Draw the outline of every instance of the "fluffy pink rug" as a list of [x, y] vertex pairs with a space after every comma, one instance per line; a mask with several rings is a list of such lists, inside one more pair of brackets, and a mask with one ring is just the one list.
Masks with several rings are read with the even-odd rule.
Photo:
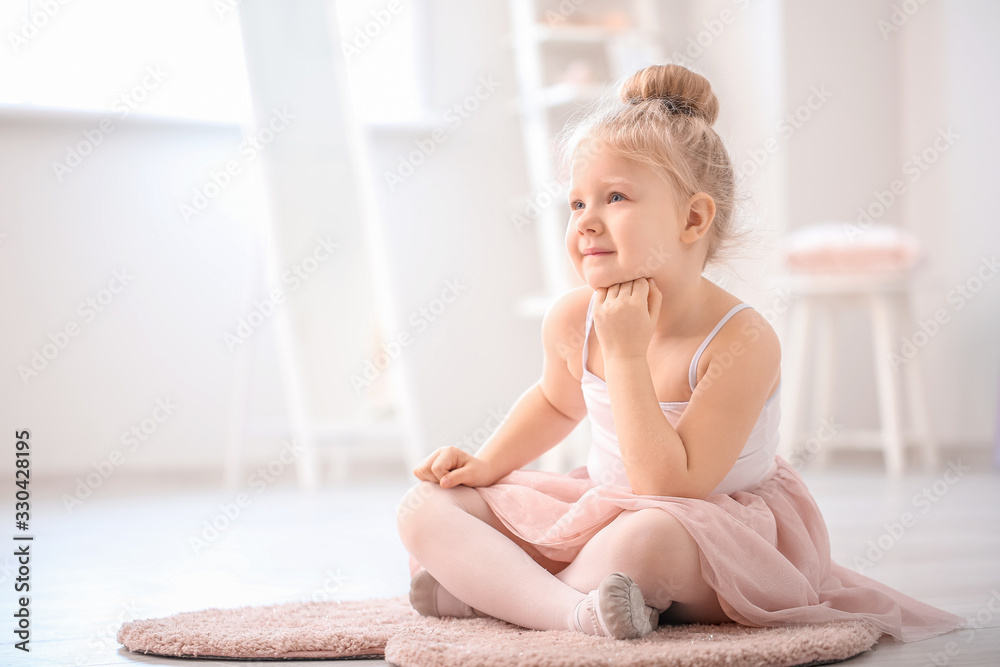
[[615, 664], [631, 666], [662, 665], [710, 667], [715, 666], [765, 665], [779, 667], [822, 664], [844, 660], [871, 648], [881, 635], [877, 629], [863, 622], [843, 622], [775, 628], [749, 628], [738, 624], [666, 626], [639, 640], [614, 640], [565, 631], [531, 631], [493, 619], [437, 619], [420, 617], [411, 609], [406, 597], [348, 602], [308, 602], [233, 609], [213, 609], [125, 623], [118, 632], [118, 641], [131, 651], [183, 658], [208, 657], [249, 659], [379, 657], [402, 667], [539, 665], [547, 667]]

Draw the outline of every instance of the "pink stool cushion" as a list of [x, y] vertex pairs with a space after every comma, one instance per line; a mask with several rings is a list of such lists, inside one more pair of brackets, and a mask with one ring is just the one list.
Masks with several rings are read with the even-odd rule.
[[924, 257], [919, 242], [912, 234], [893, 226], [882, 224], [875, 224], [863, 229], [854, 224], [829, 222], [809, 225], [795, 230], [785, 236], [782, 245], [782, 254], [791, 272], [815, 274], [879, 273], [909, 270]]

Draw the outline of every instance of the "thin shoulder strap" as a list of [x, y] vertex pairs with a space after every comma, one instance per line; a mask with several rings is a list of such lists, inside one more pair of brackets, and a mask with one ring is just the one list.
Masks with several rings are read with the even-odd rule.
[[717, 333], [731, 317], [742, 309], [753, 307], [747, 303], [740, 303], [735, 306], [724, 316], [721, 319], [700, 345], [695, 354], [689, 369], [689, 383], [692, 393], [695, 389], [697, 376], [697, 367], [702, 353]]
[[596, 297], [596, 290], [591, 297], [588, 308], [585, 325], [586, 326], [583, 344], [583, 364], [582, 368], [586, 371], [586, 367], [588, 352], [588, 344], [589, 334], [592, 323], [592, 317], [593, 309]]

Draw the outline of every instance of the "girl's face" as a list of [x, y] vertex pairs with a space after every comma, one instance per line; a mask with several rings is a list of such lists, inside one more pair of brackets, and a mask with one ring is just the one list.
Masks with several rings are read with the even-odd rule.
[[680, 269], [681, 257], [687, 245], [682, 240], [683, 220], [671, 186], [653, 169], [601, 147], [585, 157], [574, 159], [568, 196], [571, 214], [566, 233], [566, 246], [577, 273], [592, 288], [606, 287], [640, 278], [654, 278], [658, 285], [666, 286]]

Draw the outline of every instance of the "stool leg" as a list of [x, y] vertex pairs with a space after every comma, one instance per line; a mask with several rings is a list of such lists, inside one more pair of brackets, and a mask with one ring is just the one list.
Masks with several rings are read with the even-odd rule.
[[331, 465], [329, 477], [333, 484], [339, 486], [346, 484], [350, 479], [350, 466], [353, 452], [357, 438], [351, 435], [345, 435], [342, 439], [338, 439], [330, 450]]
[[[833, 330], [833, 322], [830, 310], [836, 304], [828, 302], [822, 307], [816, 307], [817, 348], [816, 361], [817, 372], [813, 385], [815, 393], [814, 408], [815, 419], [812, 423], [817, 430], [824, 419], [832, 421], [832, 411], [834, 383], [835, 353]], [[817, 440], [819, 448], [816, 456], [818, 464], [825, 467], [829, 458], [829, 443], [821, 443]]]
[[779, 427], [779, 454], [790, 462], [795, 463], [799, 457], [796, 451], [803, 390], [804, 369], [810, 324], [810, 309], [809, 296], [800, 296], [790, 309], [788, 342], [789, 354], [782, 370], [782, 415]]
[[[937, 468], [937, 447], [930, 430], [922, 377], [917, 355], [904, 364], [904, 380], [906, 387], [908, 405], [910, 412], [910, 418], [915, 440], [920, 444], [925, 468], [929, 473]], [[915, 296], [913, 291], [909, 290], [903, 300], [903, 304], [905, 315], [904, 321], [912, 323], [917, 322], [914, 300]]]
[[889, 359], [892, 351], [892, 328], [887, 295], [873, 294], [869, 300], [872, 318], [872, 330], [881, 427], [885, 460], [887, 471], [891, 477], [898, 477], [903, 471], [903, 446], [900, 425], [899, 396], [896, 381], [896, 374], [891, 367]]

